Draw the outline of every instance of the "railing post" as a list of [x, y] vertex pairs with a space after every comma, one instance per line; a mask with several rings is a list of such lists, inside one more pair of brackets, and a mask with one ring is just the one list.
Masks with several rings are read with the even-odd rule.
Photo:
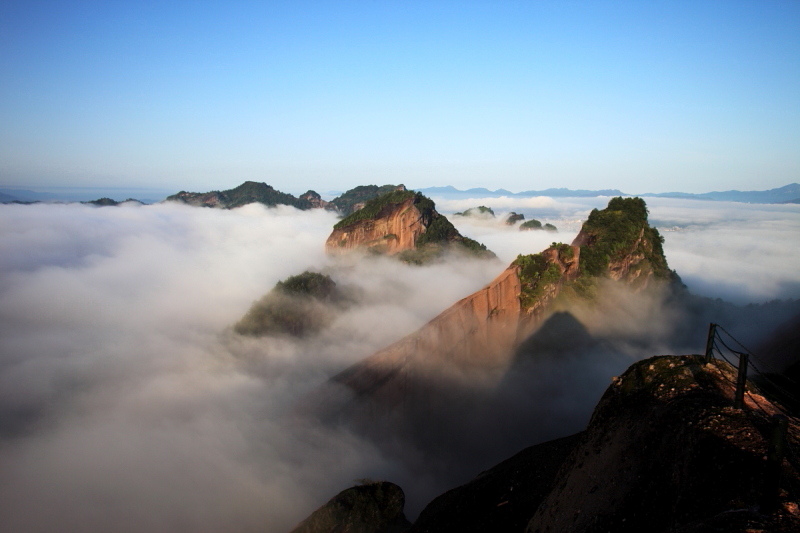
[[788, 420], [785, 416], [778, 414], [772, 416], [772, 427], [767, 456], [767, 463], [765, 468], [763, 484], [761, 507], [761, 512], [767, 514], [775, 512], [778, 507], [778, 503], [780, 492], [781, 470], [783, 460], [786, 450], [786, 438], [788, 427]]
[[737, 379], [736, 390], [734, 400], [734, 408], [738, 409], [742, 409], [744, 405], [744, 396], [747, 378], [747, 371], [749, 359], [749, 355], [746, 353], [739, 353], [739, 361]]
[[713, 343], [715, 338], [717, 325], [714, 323], [710, 323], [706, 347], [705, 357], [710, 361], [713, 357]]

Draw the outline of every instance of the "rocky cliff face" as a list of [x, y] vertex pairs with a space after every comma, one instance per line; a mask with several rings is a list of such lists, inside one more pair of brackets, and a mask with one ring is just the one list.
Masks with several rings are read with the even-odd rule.
[[[656, 229], [648, 227], [644, 202], [637, 198], [621, 199], [612, 200], [608, 209], [594, 213], [571, 245], [557, 244], [538, 254], [520, 256], [499, 276], [484, 288], [458, 302], [417, 331], [355, 365], [333, 379], [363, 396], [396, 405], [406, 392], [404, 388], [410, 375], [432, 380], [454, 374], [480, 376], [489, 383], [500, 377], [510, 362], [515, 348], [536, 329], [552, 311], [554, 303], [566, 288], [572, 296], [588, 298], [595, 279], [606, 278], [644, 288], [653, 279], [669, 275]], [[401, 216], [415, 207], [407, 200], [392, 208], [390, 219], [411, 220], [417, 215]], [[605, 261], [600, 271], [592, 271], [581, 262], [584, 255], [596, 262]], [[366, 229], [374, 226], [374, 221], [348, 227]], [[339, 238], [345, 239], [345, 233], [333, 232], [329, 244]], [[364, 239], [376, 240], [378, 233], [369, 233]], [[610, 257], [606, 252], [607, 248], [615, 251]]]
[[402, 254], [402, 260], [414, 263], [423, 263], [435, 258], [448, 249], [456, 249], [483, 257], [495, 257], [482, 244], [461, 235], [447, 219], [436, 211], [433, 202], [421, 194], [402, 188], [370, 200], [363, 207], [338, 222], [326, 242], [326, 251], [331, 254], [344, 253], [359, 249], [389, 255]]
[[420, 329], [332, 378], [334, 382], [345, 385], [357, 394], [390, 405], [403, 401], [406, 392], [408, 373], [413, 373], [415, 379], [447, 378], [462, 374], [472, 374], [483, 379], [497, 378], [508, 363], [519, 334], [518, 328], [522, 314], [519, 297], [520, 283], [516, 267], [512, 266], [481, 290], [459, 301]]
[[647, 218], [648, 212], [644, 201], [639, 198], [613, 198], [606, 209], [600, 211], [594, 208], [572, 245], [581, 247], [581, 272], [590, 276], [606, 276], [614, 280], [627, 282], [639, 287], [645, 287], [651, 279], [670, 280], [675, 275], [669, 270], [662, 248], [663, 239], [657, 229], [649, 226]]
[[361, 248], [368, 249], [391, 255], [407, 250], [414, 249], [417, 240], [426, 230], [422, 214], [415, 204], [415, 195], [409, 195], [400, 202], [388, 204], [373, 217], [366, 218], [335, 228], [326, 242], [326, 252], [331, 253], [341, 253]]

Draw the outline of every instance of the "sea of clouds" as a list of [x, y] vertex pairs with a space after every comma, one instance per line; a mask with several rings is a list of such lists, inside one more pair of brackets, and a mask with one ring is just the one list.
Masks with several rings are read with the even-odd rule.
[[[341, 427], [324, 426], [293, 415], [294, 403], [335, 373], [418, 328], [454, 302], [488, 283], [518, 254], [539, 252], [553, 241], [571, 242], [591, 208], [603, 208], [608, 199], [492, 199], [436, 202], [444, 214], [483, 204], [495, 209], [499, 219], [482, 221], [450, 216], [461, 232], [482, 242], [497, 253], [500, 261], [452, 260], [426, 267], [412, 267], [389, 260], [337, 261], [324, 255], [324, 243], [336, 218], [332, 213], [251, 205], [228, 211], [167, 204], [97, 208], [83, 205], [0, 205], [0, 494], [0, 525], [4, 531], [285, 531], [340, 490], [363, 478], [391, 479], [405, 488], [422, 481], [369, 442]], [[800, 205], [757, 205], [649, 199], [651, 221], [661, 229], [668, 261], [694, 293], [741, 303], [800, 297], [800, 252], [795, 244], [800, 233]], [[309, 269], [330, 273], [338, 283], [358, 288], [361, 298], [326, 330], [307, 340], [245, 338], [233, 333], [231, 327], [277, 281]], [[557, 226], [559, 233], [523, 232], [502, 223], [502, 215], [512, 210]]]

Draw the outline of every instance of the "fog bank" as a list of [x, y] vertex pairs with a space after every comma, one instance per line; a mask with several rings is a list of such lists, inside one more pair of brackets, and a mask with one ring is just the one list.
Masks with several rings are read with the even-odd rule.
[[[284, 531], [359, 477], [389, 479], [420, 493], [437, 485], [369, 441], [341, 427], [324, 426], [293, 415], [296, 401], [342, 369], [418, 328], [460, 298], [476, 290], [496, 276], [519, 253], [537, 253], [554, 241], [571, 242], [591, 208], [605, 206], [607, 199], [551, 199], [501, 204], [494, 199], [478, 199], [468, 205], [442, 203], [443, 210], [488, 205], [499, 214], [494, 222], [450, 217], [462, 233], [485, 243], [501, 257], [497, 263], [456, 258], [420, 269], [383, 258], [334, 261], [324, 255], [324, 243], [336, 218], [331, 213], [252, 205], [229, 211], [167, 204], [102, 208], [80, 205], [0, 205], [0, 472], [0, 523], [9, 531]], [[800, 296], [800, 252], [794, 244], [800, 234], [800, 207], [648, 199], [652, 221], [664, 235], [667, 258], [693, 292], [745, 302]], [[337, 283], [355, 288], [359, 300], [321, 333], [307, 339], [241, 337], [230, 328], [275, 282], [308, 269], [329, 273]], [[602, 390], [609, 372], [653, 351], [702, 344], [702, 333], [688, 332], [677, 347], [672, 332], [687, 325], [663, 299], [640, 301], [623, 294], [608, 299], [608, 307], [576, 314], [592, 337], [613, 343], [614, 365], [590, 360], [592, 391]], [[596, 400], [593, 391], [573, 406], [568, 389], [557, 394], [559, 412], [577, 428]], [[501, 222], [502, 214], [512, 210], [557, 226], [560, 233], [522, 232]], [[696, 324], [720, 313], [704, 308]], [[753, 324], [753, 331], [768, 329], [769, 321]]]

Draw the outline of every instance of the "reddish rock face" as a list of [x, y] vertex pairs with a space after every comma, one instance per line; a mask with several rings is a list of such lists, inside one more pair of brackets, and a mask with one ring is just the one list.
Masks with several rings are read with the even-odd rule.
[[532, 308], [523, 309], [520, 302], [521, 284], [518, 265], [512, 264], [484, 288], [459, 301], [412, 334], [381, 350], [337, 376], [333, 380], [347, 386], [358, 394], [367, 393], [374, 399], [391, 404], [402, 397], [403, 373], [410, 372], [433, 379], [463, 376], [482, 381], [489, 385], [501, 378], [510, 363], [515, 348], [541, 324], [565, 281], [573, 279], [578, 275], [579, 248], [573, 247], [573, 259], [568, 262], [561, 260], [557, 249], [548, 249], [543, 253], [549, 262], [558, 266], [562, 279], [548, 287]]
[[402, 399], [403, 373], [410, 371], [430, 377], [435, 377], [442, 372], [479, 373], [484, 375], [493, 368], [500, 370], [507, 366], [512, 349], [517, 340], [521, 311], [519, 300], [520, 283], [515, 267], [509, 267], [486, 287], [459, 301], [414, 333], [387, 347], [333, 378], [334, 381], [345, 385], [358, 394], [367, 393], [373, 398], [391, 404]]
[[[538, 273], [528, 274], [515, 262], [487, 286], [453, 305], [417, 331], [381, 350], [335, 377], [334, 381], [345, 385], [357, 394], [391, 405], [401, 400], [405, 395], [403, 387], [409, 374], [433, 381], [463, 376], [489, 385], [501, 378], [510, 363], [514, 350], [553, 312], [553, 304], [565, 285], [581, 277], [581, 246], [592, 246], [592, 236], [582, 230], [570, 246], [555, 246], [541, 252], [545, 267]], [[410, 200], [396, 206], [390, 215], [376, 220], [365, 220], [333, 233], [327, 243], [328, 250], [334, 252], [361, 246], [380, 247], [388, 253], [395, 253], [413, 247], [416, 236], [425, 231], [419, 212]], [[624, 283], [638, 290], [645, 288], [653, 277], [653, 270], [646, 257], [653, 249], [643, 229], [630, 245], [628, 252], [610, 261], [604, 275], [612, 280]]]
[[361, 220], [343, 229], [335, 229], [326, 241], [326, 252], [332, 254], [350, 251], [359, 248], [372, 249], [391, 255], [407, 250], [414, 249], [417, 237], [426, 231], [422, 215], [414, 204], [414, 198], [412, 197], [403, 202], [394, 205], [389, 213], [378, 218]]

